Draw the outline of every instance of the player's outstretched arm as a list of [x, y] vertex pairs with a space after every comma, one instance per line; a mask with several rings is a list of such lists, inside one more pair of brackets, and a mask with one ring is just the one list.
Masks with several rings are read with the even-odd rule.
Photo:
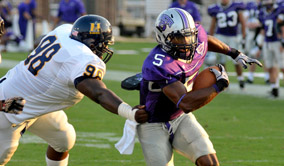
[[126, 103], [123, 102], [115, 93], [108, 89], [107, 88], [105, 84], [101, 80], [93, 78], [87, 78], [78, 83], [76, 87], [81, 93], [82, 93], [94, 101], [99, 104], [107, 110], [115, 114], [118, 114], [126, 118], [136, 122], [141, 123], [147, 122], [148, 118], [148, 114], [147, 113], [142, 106], [138, 106], [134, 108], [133, 108]]
[[238, 63], [240, 63], [245, 69], [247, 68], [247, 64], [251, 65], [251, 64], [255, 63], [259, 66], [262, 67], [262, 64], [256, 59], [251, 58], [247, 56], [238, 50], [237, 50], [234, 48], [230, 48], [229, 46], [218, 39], [212, 36], [208, 35], [208, 51], [216, 52], [218, 53], [222, 53], [231, 57]]

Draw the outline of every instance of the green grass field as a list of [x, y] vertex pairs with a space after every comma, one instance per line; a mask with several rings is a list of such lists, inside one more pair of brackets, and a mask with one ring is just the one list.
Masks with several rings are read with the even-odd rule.
[[[264, 98], [230, 94], [228, 93], [220, 93], [211, 103], [193, 113], [206, 130], [210, 136], [216, 150], [221, 165], [230, 166], [279, 166], [284, 165], [284, 108], [283, 100], [268, 100]], [[87, 98], [84, 98], [80, 103], [66, 110], [70, 122], [75, 127], [77, 134], [77, 139], [74, 147], [70, 152], [69, 166], [141, 166], [145, 165], [141, 147], [139, 143], [136, 143], [133, 155], [120, 155], [118, 151], [114, 148], [114, 145], [122, 135], [123, 128], [125, 119], [106, 111], [101, 107]], [[26, 132], [23, 137], [17, 151], [7, 166], [41, 166], [45, 165], [45, 153], [47, 145], [44, 142], [28, 132]], [[141, 48], [150, 48], [155, 45], [152, 43], [117, 43], [113, 48], [116, 50], [127, 50], [134, 49], [139, 53], [136, 55], [114, 55], [107, 65], [107, 70], [114, 70], [139, 72], [147, 52], [143, 52]], [[127, 102], [132, 105], [137, 105], [139, 101], [138, 92], [121, 90], [120, 86], [120, 82], [105, 80], [106, 85]], [[16, 60], [24, 60], [28, 53], [3, 53], [3, 59]], [[194, 165], [189, 160], [178, 154], [175, 154], [175, 166], [185, 166]], [[2, 76], [8, 70], [1, 68], [0, 73]], [[227, 68], [232, 71], [232, 65]], [[230, 79], [235, 81], [235, 78]]]

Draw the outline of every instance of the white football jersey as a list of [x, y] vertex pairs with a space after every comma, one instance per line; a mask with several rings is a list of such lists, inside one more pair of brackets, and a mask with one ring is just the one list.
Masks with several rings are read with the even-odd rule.
[[84, 96], [75, 87], [74, 82], [76, 78], [83, 76], [94, 77], [98, 77], [102, 79], [105, 73], [105, 63], [84, 44], [70, 38], [70, 34], [72, 26], [71, 24], [64, 24], [47, 34], [42, 40], [38, 47], [30, 54], [26, 60], [22, 61], [8, 72], [2, 79], [6, 78], [0, 85], [0, 97], [9, 98], [17, 96], [23, 97], [26, 101], [24, 108], [22, 113], [17, 115], [11, 114], [5, 114], [11, 123], [18, 124], [25, 120], [34, 118], [42, 115], [51, 112], [67, 108], [79, 102]]

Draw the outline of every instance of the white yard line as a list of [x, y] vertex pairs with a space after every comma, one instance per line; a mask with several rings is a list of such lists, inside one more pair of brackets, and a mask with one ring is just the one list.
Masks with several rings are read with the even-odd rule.
[[[249, 95], [259, 97], [268, 97], [268, 91], [270, 90], [270, 86], [266, 85], [248, 84], [245, 85], [245, 89], [241, 91], [237, 83], [231, 83], [226, 93], [230, 93], [244, 95]], [[135, 74], [137, 74], [135, 72], [108, 70], [107, 70], [105, 75], [104, 80], [119, 81], [119, 82], [126, 78]], [[15, 66], [20, 61], [9, 60], [5, 60], [3, 59], [1, 65], [0, 63], [0, 68], [10, 69], [11, 68]], [[284, 98], [284, 88], [282, 87], [281, 86], [279, 93], [280, 91], [279, 99], [283, 100]], [[264, 77], [264, 73], [255, 73], [255, 77]], [[228, 75], [231, 76], [235, 76], [235, 72], [228, 72]], [[249, 73], [245, 72], [244, 73], [245, 76]], [[283, 75], [279, 75], [282, 77], [283, 77]]]

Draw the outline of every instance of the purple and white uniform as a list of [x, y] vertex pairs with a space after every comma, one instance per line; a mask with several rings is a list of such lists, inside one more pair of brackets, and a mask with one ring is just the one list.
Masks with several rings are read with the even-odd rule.
[[277, 41], [279, 40], [278, 36], [277, 23], [277, 19], [279, 19], [281, 14], [283, 14], [284, 11], [283, 8], [279, 8], [279, 7], [270, 12], [267, 12], [265, 9], [261, 10], [260, 11], [259, 15], [259, 19], [261, 22], [264, 28], [265, 32], [265, 41], [268, 42], [272, 42]]
[[251, 1], [247, 3], [246, 6], [245, 13], [246, 11], [247, 16], [246, 16], [248, 20], [248, 22], [254, 22], [257, 17], [259, 13], [258, 5], [259, 5], [258, 3], [254, 1]]
[[173, 119], [183, 113], [183, 111], [176, 107], [176, 105], [164, 95], [161, 89], [166, 86], [177, 81], [181, 81], [190, 91], [193, 81], [197, 75], [199, 70], [203, 63], [207, 50], [208, 43], [207, 42], [207, 36], [206, 32], [202, 26], [196, 23], [196, 27], [198, 30], [198, 45], [193, 59], [191, 63], [187, 63], [181, 60], [176, 60], [162, 49], [160, 45], [156, 46], [149, 54], [145, 60], [142, 69], [143, 80], [142, 80], [140, 92], [140, 104], [146, 105], [146, 109], [149, 113], [149, 122], [165, 122]]
[[244, 15], [246, 19], [246, 24], [247, 28], [246, 35], [246, 40], [245, 45], [246, 45], [245, 49], [245, 53], [246, 53], [251, 57], [252, 57], [256, 58], [256, 54], [255, 50], [256, 46], [255, 41], [256, 30], [260, 23], [258, 19], [259, 11], [258, 3], [254, 1], [250, 1], [246, 4], [246, 8], [244, 14]]
[[264, 57], [264, 61], [267, 68], [271, 68], [277, 66], [278, 64], [279, 68], [284, 69], [284, 55], [282, 51], [281, 53], [281, 46], [282, 48], [279, 37], [279, 32], [277, 26], [277, 20], [281, 19], [283, 22], [283, 18], [281, 18], [281, 15], [283, 15], [284, 11], [282, 7], [276, 7], [278, 8], [274, 8], [271, 12], [266, 12], [268, 11], [264, 8], [260, 11], [259, 16], [259, 20], [261, 21], [264, 31], [265, 37], [263, 51]]
[[[239, 48], [240, 46], [238, 36], [239, 14], [243, 9], [244, 11], [244, 3], [236, 2], [231, 2], [227, 5], [223, 7], [220, 3], [214, 4], [208, 7], [208, 13], [211, 17], [215, 17], [216, 19], [216, 25], [215, 34], [214, 36], [231, 47], [234, 48]], [[212, 54], [217, 56], [218, 62], [216, 63], [226, 64], [227, 57], [217, 53]]]
[[224, 7], [220, 4], [215, 4], [208, 7], [208, 14], [212, 17], [216, 17], [217, 21], [217, 27], [216, 34], [219, 34], [227, 36], [235, 36], [237, 35], [239, 19], [238, 18], [238, 12], [244, 10], [244, 6], [243, 3], [238, 3], [234, 2]]
[[[163, 92], [162, 89], [175, 83], [179, 82], [183, 83], [188, 93], [192, 88], [193, 82], [197, 75], [204, 61], [208, 48], [208, 41], [207, 34], [203, 27], [199, 24], [195, 24], [191, 16], [186, 11], [176, 8], [171, 8], [161, 13], [155, 23], [157, 39], [159, 45], [154, 48], [145, 60], [142, 69], [142, 80], [140, 86], [140, 104], [146, 106], [145, 109], [148, 112], [149, 118], [147, 123], [137, 125], [137, 134], [142, 147], [145, 160], [148, 165], [162, 166], [167, 165], [173, 165], [173, 150], [180, 152], [194, 163], [202, 156], [216, 153], [207, 133], [196, 119], [193, 113], [184, 113], [181, 109], [177, 108], [175, 103], [170, 100]], [[196, 48], [192, 52], [180, 53], [177, 59], [163, 49], [170, 49], [166, 43], [166, 38], [172, 33], [177, 33], [177, 31], [182, 33], [185, 31], [190, 31], [194, 32], [198, 31], [197, 36], [187, 36], [197, 43]], [[190, 60], [185, 61], [186, 57], [191, 56]]]

